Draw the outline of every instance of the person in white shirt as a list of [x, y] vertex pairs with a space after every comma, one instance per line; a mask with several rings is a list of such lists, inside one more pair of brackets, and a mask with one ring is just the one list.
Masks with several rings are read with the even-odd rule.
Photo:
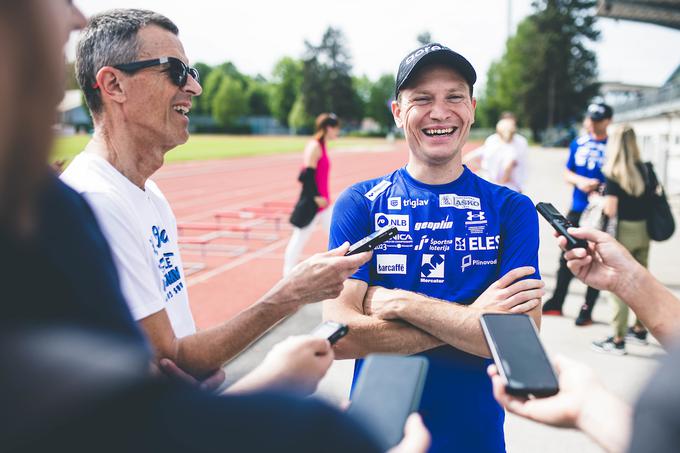
[[[254, 304], [232, 319], [212, 328], [197, 333], [189, 305], [186, 281], [177, 242], [176, 220], [165, 197], [149, 177], [162, 166], [165, 153], [188, 140], [188, 116], [193, 97], [201, 94], [198, 71], [189, 67], [176, 25], [164, 16], [145, 10], [119, 9], [92, 16], [78, 43], [76, 61], [77, 77], [93, 117], [95, 131], [92, 139], [61, 176], [63, 180], [85, 196], [90, 203], [112, 249], [123, 292], [134, 316], [150, 339], [161, 367], [170, 371], [176, 370], [175, 364], [195, 378], [204, 380], [275, 324], [304, 305], [340, 295], [345, 279], [370, 257], [370, 253], [344, 257], [348, 244], [325, 253], [316, 255], [301, 263]], [[326, 341], [318, 355], [328, 356], [331, 347]]]
[[466, 163], [474, 159], [481, 159], [480, 175], [491, 182], [504, 186], [521, 193], [526, 179], [528, 144], [526, 138], [517, 133], [516, 119], [512, 113], [504, 113], [496, 126], [496, 133], [486, 139], [484, 145], [468, 154], [465, 159]]

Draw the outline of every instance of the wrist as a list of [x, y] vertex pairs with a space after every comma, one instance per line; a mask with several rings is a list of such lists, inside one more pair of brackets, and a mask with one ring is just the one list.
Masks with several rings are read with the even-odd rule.
[[586, 433], [602, 425], [603, 417], [608, 417], [608, 408], [611, 407], [613, 396], [609, 394], [599, 383], [589, 389], [587, 396], [578, 401], [572, 415], [573, 426]]
[[650, 276], [646, 269], [636, 261], [633, 261], [628, 267], [617, 273], [617, 280], [611, 289], [611, 292], [615, 294], [623, 300], [634, 300], [641, 295], [638, 293], [640, 288], [648, 287], [647, 282]]

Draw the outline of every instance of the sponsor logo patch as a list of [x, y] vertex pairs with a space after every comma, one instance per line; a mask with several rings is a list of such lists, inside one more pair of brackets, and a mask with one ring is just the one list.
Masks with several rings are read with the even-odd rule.
[[481, 260], [473, 259], [471, 253], [462, 257], [461, 264], [461, 272], [465, 272], [466, 268], [473, 266], [496, 265], [498, 262], [497, 258], [490, 260]]
[[401, 208], [401, 197], [389, 197], [388, 200], [388, 209], [391, 210], [400, 210]]
[[395, 226], [400, 231], [408, 232], [410, 229], [410, 217], [407, 215], [393, 214], [375, 213], [375, 229], [376, 231], [386, 226]]
[[486, 228], [488, 222], [485, 215], [484, 211], [475, 212], [471, 211], [467, 211], [467, 219], [465, 223], [466, 229], [472, 234], [483, 234]]
[[407, 255], [400, 255], [378, 254], [376, 262], [376, 270], [378, 274], [406, 274], [407, 268]]
[[377, 196], [384, 192], [392, 183], [387, 180], [383, 180], [376, 185], [363, 195], [370, 200], [373, 201], [377, 198]]
[[422, 199], [404, 199], [403, 202], [403, 206], [406, 207], [415, 208], [423, 206], [428, 206], [429, 202], [428, 198], [424, 200]]
[[460, 196], [456, 194], [439, 194], [439, 207], [452, 207], [457, 209], [480, 210], [481, 208], [481, 203], [479, 197], [465, 196]]
[[451, 229], [453, 226], [453, 222], [449, 220], [448, 215], [445, 219], [437, 222], [416, 222], [414, 225], [414, 231], [425, 230], [434, 230], [432, 231], [447, 229]]
[[445, 255], [439, 254], [423, 254], [422, 257], [420, 281], [426, 283], [444, 283], [444, 277]]

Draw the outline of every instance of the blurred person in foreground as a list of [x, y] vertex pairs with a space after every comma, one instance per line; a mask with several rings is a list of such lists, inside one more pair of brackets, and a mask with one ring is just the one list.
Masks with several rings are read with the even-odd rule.
[[[650, 240], [647, 230], [647, 220], [649, 216], [651, 197], [655, 188], [651, 186], [647, 173], [647, 169], [641, 158], [634, 130], [628, 125], [616, 126], [607, 143], [607, 154], [603, 172], [606, 178], [605, 197], [603, 212], [609, 219], [616, 219], [616, 238], [642, 266], [647, 267], [650, 244]], [[626, 340], [639, 344], [647, 344], [647, 330], [638, 318], [632, 327], [628, 327], [629, 307], [615, 294], [611, 292], [611, 299], [615, 306], [614, 317], [612, 321], [612, 335], [600, 341], [593, 342], [592, 347], [597, 351], [621, 355], [626, 354]]]
[[[335, 347], [337, 357], [361, 359], [370, 352], [421, 354], [429, 360], [429, 370], [420, 407], [426, 424], [433, 434], [432, 452], [461, 451], [483, 453], [505, 452], [504, 412], [494, 399], [486, 371], [490, 354], [478, 319], [485, 312], [506, 312], [527, 313], [540, 325], [540, 300], [544, 292], [538, 269], [538, 221], [532, 201], [526, 196], [484, 180], [462, 165], [461, 155], [474, 119], [476, 101], [472, 93], [477, 74], [467, 58], [436, 42], [408, 53], [399, 66], [392, 112], [397, 126], [403, 128], [408, 146], [408, 164], [387, 175], [350, 186], [336, 201], [331, 230], [331, 248], [346, 241], [354, 242], [387, 225], [397, 226], [399, 234], [376, 249], [374, 257], [348, 280], [339, 298], [324, 302], [324, 318], [349, 324], [349, 333]], [[357, 360], [354, 374], [355, 382], [364, 361]]]
[[[609, 452], [652, 453], [665, 453], [677, 450], [680, 445], [680, 391], [677, 384], [680, 380], [680, 349], [677, 340], [680, 336], [680, 300], [665, 287], [616, 240], [604, 232], [582, 228], [572, 228], [568, 231], [575, 237], [588, 240], [588, 249], [578, 248], [564, 252], [568, 267], [579, 280], [596, 289], [610, 291], [635, 312], [638, 318], [669, 351], [661, 366], [648, 382], [639, 397], [633, 410], [624, 402], [608, 391], [587, 366], [563, 357], [556, 357], [554, 364], [559, 376], [560, 392], [549, 398], [525, 399], [509, 396], [505, 390], [505, 383], [494, 365], [490, 366], [488, 372], [492, 379], [495, 397], [507, 410], [535, 421], [559, 427], [576, 428], [584, 432]], [[566, 240], [562, 237], [557, 239], [561, 247], [566, 251]]]
[[491, 182], [504, 186], [521, 193], [525, 184], [527, 172], [528, 143], [525, 137], [517, 133], [517, 125], [515, 115], [509, 112], [504, 112], [496, 125], [496, 133], [488, 137], [482, 146], [465, 155], [464, 163], [474, 160], [480, 160], [480, 175]]
[[[330, 229], [332, 211], [329, 186], [329, 180], [331, 163], [328, 154], [327, 146], [329, 141], [337, 138], [340, 131], [340, 123], [338, 117], [333, 113], [322, 113], [315, 120], [315, 133], [313, 139], [308, 142], [304, 150], [303, 167], [298, 179], [302, 184], [302, 192], [294, 214], [299, 214], [297, 221], [301, 223], [309, 222], [305, 225], [299, 226], [294, 225], [292, 235], [284, 253], [284, 263], [283, 276], [288, 275], [293, 268], [297, 264], [305, 246], [309, 240], [315, 225], [320, 221], [327, 234]], [[298, 209], [306, 205], [306, 209]]]
[[[612, 120], [613, 112], [611, 106], [601, 103], [593, 103], [588, 106], [584, 123], [586, 134], [573, 140], [569, 148], [569, 156], [564, 175], [565, 181], [573, 186], [572, 205], [566, 217], [574, 226], [578, 226], [581, 217], [588, 203], [589, 194], [596, 192], [605, 179], [602, 169], [604, 163], [607, 140], [607, 129]], [[567, 267], [565, 259], [561, 255], [557, 276], [556, 285], [552, 296], [543, 306], [543, 314], [561, 316], [564, 302], [567, 295], [572, 276]], [[588, 286], [584, 302], [574, 323], [578, 326], [584, 326], [592, 324], [592, 311], [599, 295], [599, 290]]]
[[[85, 18], [69, 0], [26, 0], [19, 2], [0, 2], [0, 56], [7, 64], [0, 71], [0, 98], [3, 105], [0, 128], [0, 237], [3, 253], [1, 273], [5, 300], [0, 345], [3, 372], [0, 378], [3, 420], [0, 435], [3, 451], [31, 451], [66, 448], [70, 451], [213, 451], [222, 447], [244, 451], [376, 451], [370, 436], [336, 411], [316, 401], [281, 396], [252, 394], [253, 389], [271, 388], [305, 394], [317, 386], [319, 374], [306, 373], [307, 380], [296, 378], [307, 354], [317, 356], [318, 348], [330, 352], [318, 359], [321, 376], [332, 360], [333, 354], [326, 340], [293, 338], [280, 344], [251, 375], [252, 385], [238, 387], [233, 391], [250, 394], [217, 397], [174, 382], [154, 380], [148, 373], [150, 355], [121, 295], [110, 251], [85, 200], [48, 173], [47, 158], [56, 106], [63, 90], [62, 80], [64, 72], [62, 48], [71, 30], [82, 26]], [[406, 425], [407, 436], [394, 452], [425, 452], [429, 436], [416, 415]], [[34, 70], [35, 58], [41, 60], [41, 71]], [[276, 385], [270, 387], [271, 375], [276, 375]], [[306, 345], [307, 353], [297, 348]]]
[[[167, 152], [188, 140], [189, 113], [193, 98], [202, 93], [198, 72], [190, 67], [175, 24], [168, 18], [152, 11], [133, 9], [117, 9], [95, 15], [81, 34], [76, 52], [76, 74], [93, 118], [95, 135], [60, 177], [86, 198], [92, 207], [112, 250], [124, 295], [133, 315], [149, 338], [161, 366], [168, 372], [177, 372], [178, 368], [197, 379], [205, 379], [281, 320], [304, 305], [339, 295], [343, 281], [370, 257], [370, 252], [344, 258], [348, 243], [334, 250], [313, 256], [296, 267], [255, 303], [226, 322], [197, 332], [189, 304], [187, 284], [179, 250], [176, 219], [168, 202], [150, 176], [162, 166]], [[228, 294], [224, 293], [224, 302], [228, 304]]]

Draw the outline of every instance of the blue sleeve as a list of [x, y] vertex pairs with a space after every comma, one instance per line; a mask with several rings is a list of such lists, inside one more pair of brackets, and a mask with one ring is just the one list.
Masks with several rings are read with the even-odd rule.
[[566, 168], [574, 172], [576, 171], [575, 156], [576, 150], [578, 146], [576, 139], [571, 142], [569, 149], [569, 157], [566, 166]]
[[511, 270], [523, 266], [533, 266], [536, 270], [535, 274], [529, 278], [541, 279], [538, 263], [539, 234], [537, 213], [531, 200], [525, 195], [514, 193], [506, 201], [501, 209], [501, 216], [503, 220], [501, 232], [500, 276], [504, 275]]
[[[374, 229], [371, 221], [368, 200], [365, 198], [353, 188], [349, 188], [342, 193], [335, 203], [333, 210], [329, 241], [329, 249], [335, 248], [347, 241], [351, 244], [358, 241], [368, 235], [372, 233]], [[356, 273], [350, 277], [368, 282], [369, 280], [369, 272], [371, 260], [358, 269]]]

